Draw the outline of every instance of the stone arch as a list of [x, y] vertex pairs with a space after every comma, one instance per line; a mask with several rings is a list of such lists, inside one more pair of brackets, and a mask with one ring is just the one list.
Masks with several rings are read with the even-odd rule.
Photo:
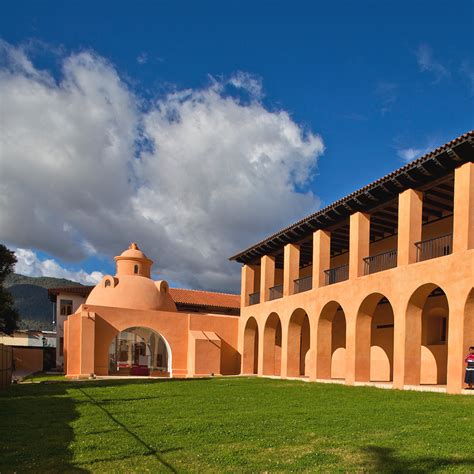
[[433, 384], [446, 384], [447, 372], [449, 306], [446, 294], [439, 285], [432, 283], [427, 283], [416, 289], [411, 296], [408, 302], [405, 319], [405, 356], [404, 385]]
[[318, 319], [317, 332], [316, 376], [319, 379], [344, 378], [346, 373], [346, 317], [341, 305], [335, 301], [329, 301], [323, 308]]
[[282, 337], [282, 327], [280, 318], [277, 313], [273, 312], [268, 317], [265, 323], [263, 338], [263, 375], [273, 375], [277, 376], [281, 375], [281, 359]]
[[259, 332], [257, 320], [252, 316], [247, 320], [244, 331], [243, 365], [243, 374], [258, 374], [258, 356]]
[[355, 345], [355, 381], [393, 381], [393, 375], [394, 318], [393, 308], [389, 300], [382, 293], [372, 293], [365, 298], [362, 302], [357, 313], [356, 322]]
[[151, 328], [144, 326], [132, 326], [117, 332], [111, 340], [108, 347], [109, 363], [108, 371], [109, 375], [130, 375], [155, 376], [172, 377], [172, 353], [170, 345], [163, 335]]
[[287, 367], [287, 376], [292, 377], [309, 376], [310, 338], [310, 324], [308, 315], [304, 309], [298, 308], [292, 314], [289, 321], [288, 332]]

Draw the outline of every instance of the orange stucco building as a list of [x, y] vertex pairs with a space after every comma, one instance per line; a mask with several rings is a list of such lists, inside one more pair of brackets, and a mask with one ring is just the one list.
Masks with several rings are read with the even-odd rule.
[[[66, 288], [51, 292], [56, 296], [73, 294], [78, 298], [88, 294], [87, 298], [74, 313], [67, 316], [62, 323], [62, 353], [65, 371], [68, 377], [75, 378], [87, 377], [91, 375], [126, 375], [176, 377], [188, 377], [220, 374], [225, 375], [240, 373], [240, 356], [237, 350], [238, 336], [238, 315], [232, 314], [235, 304], [236, 295], [170, 289], [166, 281], [152, 281], [151, 276], [152, 261], [133, 242], [128, 249], [115, 259], [117, 270], [115, 276], [107, 275], [93, 288]], [[202, 311], [206, 309], [214, 311], [210, 314]]]
[[464, 356], [474, 343], [474, 132], [469, 132], [239, 253], [230, 259], [242, 264], [240, 316], [229, 314], [194, 313], [178, 308], [165, 281], [153, 282], [150, 277], [152, 263], [134, 244], [116, 259], [116, 276], [105, 276], [73, 314], [64, 321], [64, 353], [67, 376], [74, 377], [114, 374], [156, 375], [180, 377], [215, 374], [253, 374], [262, 376], [303, 377], [311, 381], [332, 381], [351, 385], [377, 383], [396, 388], [411, 388], [423, 385], [444, 386], [449, 393], [458, 393], [463, 389]]
[[463, 389], [464, 357], [474, 340], [474, 133], [470, 132], [460, 137], [237, 254], [231, 259], [243, 264], [242, 273], [241, 316], [239, 322], [239, 351], [242, 355], [242, 373], [339, 381], [352, 385], [379, 382], [397, 388], [412, 388], [421, 384], [446, 386], [449, 393], [458, 393]]

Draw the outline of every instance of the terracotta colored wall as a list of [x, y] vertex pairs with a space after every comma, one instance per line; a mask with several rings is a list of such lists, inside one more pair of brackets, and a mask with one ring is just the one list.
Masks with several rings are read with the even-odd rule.
[[[67, 371], [68, 376], [86, 376], [91, 373], [107, 376], [109, 368], [109, 346], [116, 334], [131, 327], [147, 327], [156, 331], [167, 341], [171, 349], [172, 375], [176, 377], [186, 377], [188, 373], [188, 340], [189, 330], [213, 331], [220, 339], [221, 349], [217, 352], [212, 348], [212, 356], [201, 357], [210, 347], [200, 342], [196, 345], [197, 354], [195, 363], [201, 364], [200, 370], [204, 370], [204, 365], [212, 366], [212, 373], [235, 374], [240, 372], [240, 356], [237, 351], [238, 331], [238, 317], [230, 316], [176, 313], [163, 311], [147, 311], [84, 305], [78, 313], [68, 318]], [[201, 362], [207, 358], [213, 362]]]
[[[329, 259], [330, 236], [319, 231], [314, 232], [313, 241], [317, 246], [312, 255], [316, 266], [313, 277], [317, 282], [310, 291], [293, 294], [288, 289], [288, 283], [295, 274], [300, 275], [308, 271], [299, 269], [300, 257], [296, 244], [287, 244], [284, 248], [284, 270], [286, 290], [283, 298], [242, 307], [239, 334], [239, 349], [243, 354], [243, 361], [255, 358], [245, 350], [253, 350], [259, 354], [258, 374], [262, 373], [264, 358], [260, 356], [265, 339], [260, 337], [254, 350], [251, 344], [245, 344], [247, 323], [252, 317], [257, 321], [255, 332], [261, 335], [267, 321], [275, 313], [280, 316], [282, 327], [281, 373], [283, 378], [294, 373], [295, 340], [292, 334], [291, 319], [296, 311], [304, 310], [309, 316], [311, 331], [310, 360], [316, 361], [311, 367], [310, 379], [317, 379], [317, 373], [324, 377], [344, 375], [347, 384], [367, 381], [373, 378], [387, 380], [393, 375], [393, 386], [398, 388], [423, 382], [446, 383], [448, 392], [457, 394], [463, 386], [464, 356], [467, 348], [474, 340], [474, 163], [468, 162], [454, 170], [454, 215], [422, 226], [423, 191], [408, 189], [399, 194], [398, 209], [398, 235], [368, 246], [370, 215], [355, 213], [350, 216], [350, 252]], [[416, 262], [416, 242], [453, 232], [453, 253], [421, 262]], [[363, 257], [398, 248], [397, 267], [369, 275], [364, 275]], [[349, 263], [349, 280], [324, 287], [323, 269]], [[333, 312], [340, 304], [346, 317], [346, 325], [339, 327]], [[393, 314], [375, 309], [376, 302], [382, 298], [390, 302]], [[446, 294], [446, 302], [428, 296], [438, 287]], [[447, 325], [447, 341], [441, 341], [439, 335], [444, 320]], [[247, 294], [249, 287], [243, 280], [243, 295]]]
[[79, 307], [79, 306], [85, 302], [86, 298], [80, 295], [64, 293], [60, 293], [57, 298], [56, 311], [56, 323], [57, 321], [56, 330], [57, 334], [56, 349], [56, 363], [57, 367], [61, 367], [64, 363], [64, 356], [60, 356], [60, 338], [62, 337], [64, 342], [65, 335], [64, 332], [64, 323], [68, 317], [60, 315], [60, 300], [71, 300], [73, 303], [73, 314]]
[[[370, 328], [370, 379], [390, 380], [392, 371], [395, 386], [402, 387], [408, 370], [416, 370], [409, 365], [404, 368], [405, 354], [405, 340], [413, 331], [407, 318], [407, 310], [410, 299], [420, 289], [439, 286], [445, 291], [449, 303], [448, 332], [448, 344], [436, 344], [425, 342], [418, 347], [421, 383], [442, 383], [447, 378], [450, 391], [460, 390], [464, 366], [461, 353], [469, 340], [474, 342], [474, 324], [470, 324], [474, 319], [474, 304], [467, 305], [468, 296], [474, 289], [474, 249], [449, 255], [361, 277], [260, 304], [241, 308], [239, 350], [243, 353], [243, 334], [247, 320], [252, 316], [256, 318], [259, 332], [263, 331], [267, 317], [276, 312], [281, 318], [283, 337], [282, 358], [282, 377], [286, 376], [288, 347], [286, 343], [289, 319], [296, 308], [303, 308], [309, 315], [311, 327], [311, 352], [317, 353], [317, 323], [323, 307], [331, 301], [335, 301], [341, 305], [346, 316], [347, 326], [334, 319], [331, 377], [346, 377], [346, 383], [354, 383], [355, 372], [355, 323], [361, 303], [370, 295], [376, 293], [384, 296], [390, 301], [393, 313], [381, 309], [374, 313]], [[435, 298], [427, 298], [425, 312], [433, 317], [432, 310], [442, 311], [448, 309]], [[444, 368], [449, 364], [449, 357], [456, 359], [456, 378], [451, 374], [451, 387]], [[431, 332], [436, 331], [437, 323], [433, 318], [427, 326], [420, 318], [421, 327], [429, 327]], [[394, 328], [378, 328], [374, 326], [394, 323]], [[263, 337], [258, 352], [262, 351]], [[436, 382], [433, 369], [436, 364]], [[314, 372], [309, 378], [315, 378]], [[463, 330], [465, 320], [467, 325]]]
[[194, 374], [198, 376], [205, 375], [220, 374], [221, 369], [220, 365], [221, 349], [221, 341], [218, 339], [196, 339], [194, 342]]
[[238, 350], [238, 337], [239, 317], [206, 315], [198, 315], [190, 314], [190, 330], [213, 331], [221, 338], [220, 370], [214, 373], [220, 373], [224, 375], [232, 375], [240, 373], [240, 369], [241, 359]]

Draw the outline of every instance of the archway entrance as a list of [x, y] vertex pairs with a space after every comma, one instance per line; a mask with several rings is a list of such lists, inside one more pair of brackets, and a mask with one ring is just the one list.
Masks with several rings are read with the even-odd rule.
[[410, 385], [428, 384], [433, 385], [446, 385], [447, 374], [449, 311], [447, 298], [442, 289], [432, 284], [427, 284], [417, 289], [410, 299], [407, 309], [406, 319], [405, 376], [405, 384]]
[[256, 320], [254, 317], [250, 317], [247, 322], [245, 327], [244, 334], [243, 368], [243, 374], [258, 374], [258, 341], [259, 337], [258, 330], [258, 325]]
[[378, 293], [367, 296], [362, 303], [357, 314], [356, 333], [355, 381], [393, 381], [393, 358], [394, 336], [394, 316], [392, 307], [387, 298]]
[[310, 336], [310, 325], [307, 313], [302, 309], [298, 309], [293, 312], [289, 322], [288, 335], [287, 375], [291, 377], [309, 376]]
[[325, 305], [321, 313], [318, 323], [318, 335], [316, 365], [316, 377], [320, 379], [345, 379], [346, 373], [346, 320], [344, 312], [339, 303], [332, 301]]
[[267, 319], [264, 329], [263, 362], [263, 375], [272, 375], [279, 376], [281, 373], [281, 359], [282, 337], [282, 328], [280, 319], [277, 313], [272, 313]]
[[153, 376], [171, 377], [171, 350], [166, 340], [158, 333], [151, 329], [143, 327], [131, 327], [117, 334], [113, 339], [109, 347], [109, 375]]

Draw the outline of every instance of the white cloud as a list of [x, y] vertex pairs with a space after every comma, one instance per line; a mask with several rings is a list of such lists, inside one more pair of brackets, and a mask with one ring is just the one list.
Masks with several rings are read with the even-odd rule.
[[450, 72], [445, 66], [435, 59], [431, 47], [425, 44], [420, 44], [415, 53], [420, 71], [424, 72], [428, 72], [432, 73], [435, 77], [435, 83], [439, 82], [442, 78], [450, 77]]
[[260, 99], [263, 94], [263, 87], [261, 79], [242, 71], [239, 71], [229, 79], [229, 83], [233, 86], [239, 89], [243, 89], [247, 91], [254, 97]]
[[145, 52], [141, 52], [137, 57], [136, 59], [138, 64], [142, 65], [147, 63], [149, 58], [148, 59], [148, 54]]
[[[161, 276], [191, 287], [238, 290], [239, 266], [227, 261], [228, 256], [319, 207], [319, 199], [311, 191], [303, 191], [325, 145], [319, 136], [302, 128], [284, 110], [270, 111], [261, 103], [262, 89], [259, 80], [242, 72], [227, 79], [215, 80], [203, 89], [175, 91], [145, 106], [143, 100], [132, 93], [111, 64], [89, 51], [64, 57], [60, 79], [37, 70], [22, 49], [4, 45], [3, 64], [0, 70], [1, 133], [0, 141], [0, 239], [23, 248], [35, 248], [62, 259], [77, 261], [91, 254], [113, 257], [132, 241], [137, 241], [155, 262]], [[248, 96], [245, 100], [231, 95], [229, 84]]]
[[15, 266], [15, 272], [24, 275], [36, 277], [44, 276], [48, 277], [63, 278], [81, 283], [87, 285], [94, 285], [98, 283], [104, 275], [100, 272], [96, 271], [89, 273], [81, 269], [77, 271], [65, 269], [52, 259], [47, 259], [41, 260], [34, 251], [28, 249], [16, 248], [15, 253], [18, 260]]
[[414, 148], [408, 147], [410, 148], [401, 149], [397, 151], [398, 156], [407, 162], [414, 160], [414, 159], [419, 157], [423, 154], [423, 150], [418, 148]]
[[443, 139], [436, 135], [432, 135], [422, 140], [422, 145], [416, 146], [404, 146], [403, 142], [406, 142], [400, 138], [397, 139], [395, 146], [397, 154], [403, 161], [408, 162], [412, 161], [428, 153], [434, 149], [442, 143], [443, 143]]

